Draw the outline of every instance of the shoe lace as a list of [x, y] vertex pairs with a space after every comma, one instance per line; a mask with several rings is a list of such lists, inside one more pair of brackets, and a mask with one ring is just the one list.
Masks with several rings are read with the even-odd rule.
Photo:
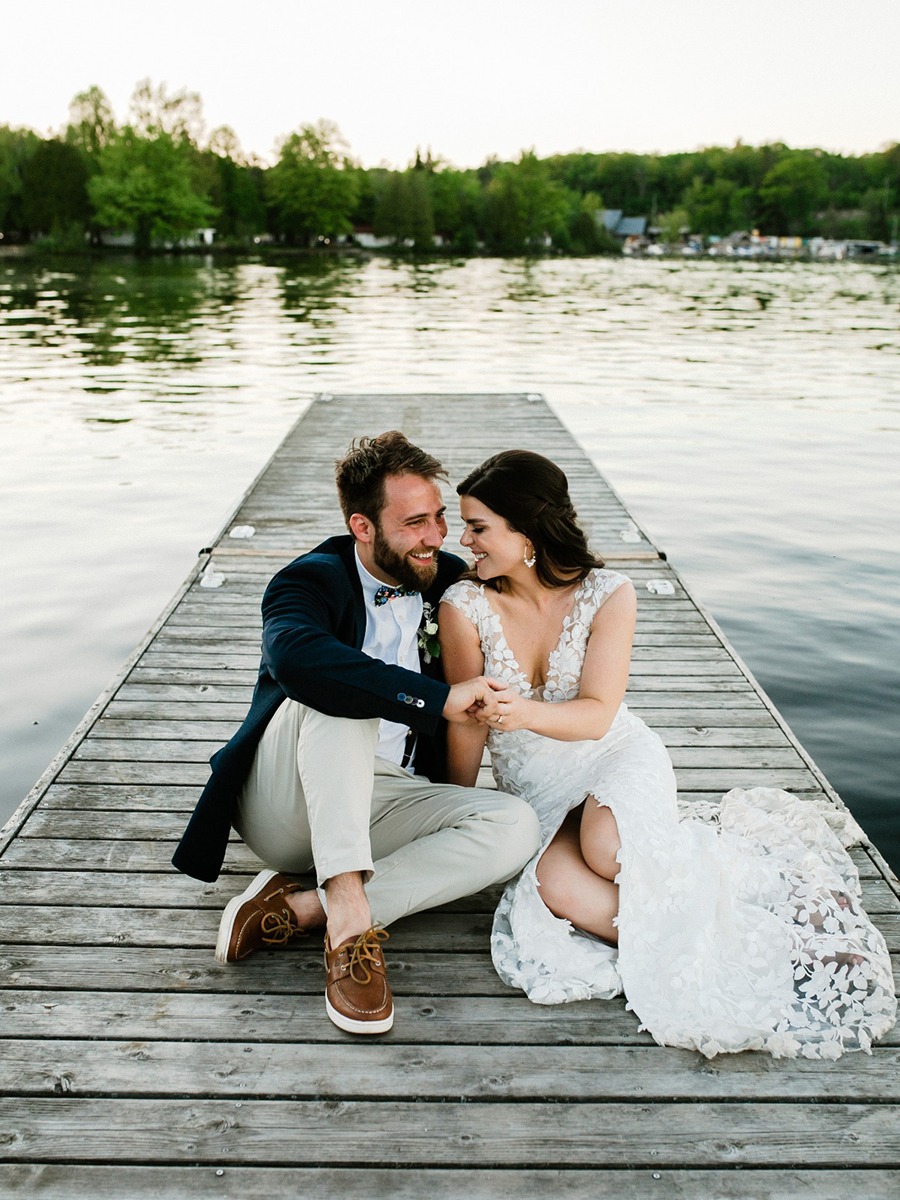
[[289, 910], [273, 911], [264, 913], [260, 924], [261, 940], [267, 944], [283, 945], [293, 937], [303, 936], [304, 932], [291, 917]]
[[[367, 964], [380, 966], [380, 942], [388, 939], [390, 935], [387, 930], [379, 926], [374, 926], [359, 936], [351, 949], [349, 964], [349, 975], [358, 983], [365, 985], [370, 982], [372, 975]], [[364, 978], [359, 977], [355, 972], [357, 966], [361, 972]]]

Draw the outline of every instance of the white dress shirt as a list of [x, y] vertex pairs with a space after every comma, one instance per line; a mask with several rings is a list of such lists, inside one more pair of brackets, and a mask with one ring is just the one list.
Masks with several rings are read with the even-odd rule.
[[[420, 593], [392, 598], [376, 608], [374, 601], [375, 592], [385, 584], [371, 575], [362, 563], [357, 549], [355, 553], [358, 572], [362, 587], [366, 617], [366, 631], [362, 647], [363, 653], [389, 664], [395, 664], [418, 673], [420, 669], [417, 636], [423, 613], [423, 600]], [[383, 759], [402, 765], [409, 728], [404, 724], [381, 719], [376, 754]]]

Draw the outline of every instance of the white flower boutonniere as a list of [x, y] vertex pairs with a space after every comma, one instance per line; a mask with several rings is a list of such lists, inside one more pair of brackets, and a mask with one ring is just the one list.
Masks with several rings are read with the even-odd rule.
[[423, 613], [417, 636], [417, 642], [419, 649], [423, 652], [424, 660], [427, 664], [440, 657], [440, 645], [437, 637], [438, 625], [434, 615], [433, 605], [426, 601], [423, 605]]

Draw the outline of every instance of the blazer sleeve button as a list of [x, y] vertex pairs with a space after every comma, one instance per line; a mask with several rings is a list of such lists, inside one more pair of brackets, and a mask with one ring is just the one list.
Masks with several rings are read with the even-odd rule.
[[401, 692], [397, 694], [397, 700], [402, 703], [406, 702], [407, 698], [406, 694]]

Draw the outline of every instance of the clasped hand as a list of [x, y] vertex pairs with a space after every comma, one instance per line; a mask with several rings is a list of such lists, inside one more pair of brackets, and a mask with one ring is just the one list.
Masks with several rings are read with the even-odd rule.
[[499, 685], [502, 690], [495, 691], [491, 708], [485, 706], [478, 708], [469, 715], [479, 723], [499, 732], [507, 732], [524, 728], [528, 728], [527, 711], [531, 702], [512, 689], [496, 680], [491, 680], [493, 687]]
[[501, 713], [500, 703], [509, 691], [506, 684], [499, 680], [484, 676], [478, 677], [452, 685], [443, 710], [443, 716], [451, 723], [483, 722], [498, 717]]
[[474, 722], [501, 731], [507, 731], [526, 727], [526, 711], [530, 701], [511, 689], [501, 680], [486, 676], [479, 677], [452, 685], [442, 715], [451, 723], [463, 724]]

